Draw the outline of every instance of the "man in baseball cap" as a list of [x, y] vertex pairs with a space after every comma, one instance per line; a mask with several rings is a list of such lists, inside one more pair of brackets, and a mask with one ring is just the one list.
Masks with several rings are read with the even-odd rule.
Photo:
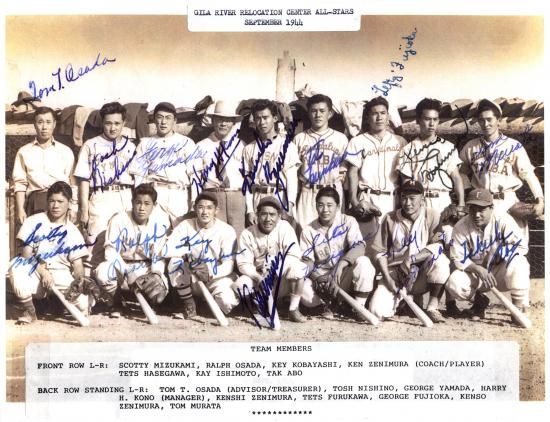
[[372, 246], [376, 254], [373, 261], [378, 261], [383, 278], [374, 293], [370, 303], [369, 310], [381, 319], [393, 316], [400, 301], [399, 290], [403, 289], [408, 294], [414, 295], [417, 302], [421, 302], [425, 292], [430, 292], [426, 313], [434, 323], [446, 322], [439, 310], [439, 301], [444, 291], [444, 286], [450, 274], [449, 260], [441, 251], [443, 250], [439, 212], [424, 205], [424, 189], [421, 182], [408, 178], [400, 187], [400, 196], [401, 208], [384, 216]]
[[[313, 302], [314, 294], [311, 282], [306, 284], [304, 279], [307, 273], [306, 265], [301, 262], [301, 253], [295, 231], [289, 223], [281, 218], [282, 208], [279, 200], [272, 196], [267, 196], [260, 199], [257, 208], [258, 222], [244, 230], [239, 239], [239, 254], [236, 258], [239, 271], [242, 275], [235, 283], [235, 288], [242, 300], [248, 302], [254, 299], [261, 313], [263, 308], [268, 310], [261, 316], [267, 320], [271, 318], [272, 301], [290, 295], [289, 319], [294, 322], [306, 322], [299, 309], [300, 302], [309, 307], [318, 306], [319, 302]], [[255, 294], [254, 290], [263, 291], [263, 296], [267, 296], [265, 304], [258, 300], [259, 294]], [[273, 274], [281, 274], [280, 278], [273, 279]]]
[[522, 232], [511, 216], [505, 212], [499, 212], [494, 209], [494, 197], [488, 189], [473, 189], [467, 196], [466, 203], [469, 208], [469, 214], [461, 219], [455, 226], [453, 230], [450, 255], [456, 269], [450, 276], [447, 286], [447, 292], [452, 298], [471, 301], [473, 305], [465, 314], [476, 320], [485, 318], [485, 313], [490, 301], [484, 293], [494, 287], [501, 291], [510, 291], [513, 303], [523, 311], [529, 306], [529, 264], [525, 256], [528, 251]]

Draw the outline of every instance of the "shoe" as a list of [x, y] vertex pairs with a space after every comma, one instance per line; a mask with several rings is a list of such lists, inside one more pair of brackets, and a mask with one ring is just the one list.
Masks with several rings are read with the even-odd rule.
[[290, 321], [300, 323], [306, 322], [306, 318], [301, 313], [298, 308], [294, 310], [289, 310], [288, 316]]
[[17, 305], [17, 309], [19, 314], [19, 316], [16, 322], [17, 325], [26, 325], [31, 323], [37, 320], [36, 310], [34, 306], [31, 302], [24, 305]]
[[331, 309], [330, 306], [330, 304], [326, 303], [319, 306], [321, 306], [321, 311], [320, 316], [324, 319], [333, 320], [334, 318], [334, 314]]
[[457, 302], [453, 300], [446, 303], [446, 310], [444, 311], [444, 315], [448, 318], [459, 318], [463, 317], [463, 311], [459, 309], [456, 303]]
[[442, 314], [441, 313], [438, 309], [428, 309], [425, 311], [427, 315], [433, 322], [434, 323], [445, 323], [446, 321]]
[[190, 319], [196, 316], [197, 316], [196, 307], [194, 299], [192, 297], [187, 299], [183, 299], [183, 313], [186, 319]]
[[109, 317], [115, 319], [117, 319], [121, 317], [121, 312], [119, 311], [114, 310], [109, 312]]
[[184, 319], [184, 314], [180, 312], [175, 312], [177, 313], [173, 313], [172, 316], [175, 319]]
[[481, 293], [477, 292], [475, 296], [474, 302], [473, 306], [469, 309], [465, 311], [465, 315], [471, 319], [475, 321], [486, 318], [485, 317], [486, 310], [491, 300], [485, 295]]

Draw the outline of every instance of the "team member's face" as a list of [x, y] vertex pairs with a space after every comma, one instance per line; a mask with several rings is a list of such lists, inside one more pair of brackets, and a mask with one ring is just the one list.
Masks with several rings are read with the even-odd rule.
[[367, 115], [367, 120], [368, 126], [370, 131], [376, 133], [384, 131], [387, 127], [389, 116], [387, 108], [383, 105], [375, 105], [377, 106], [371, 107]]
[[147, 194], [137, 195], [132, 201], [132, 209], [134, 218], [138, 224], [142, 224], [146, 222], [151, 214], [155, 205], [155, 203], [151, 197], [151, 196]]
[[48, 212], [50, 219], [55, 219], [64, 218], [68, 212], [69, 206], [69, 200], [63, 194], [59, 193], [53, 193], [47, 200]]
[[422, 200], [423, 196], [421, 194], [413, 193], [406, 193], [401, 195], [401, 207], [403, 212], [406, 216], [410, 216], [415, 214], [421, 208], [422, 204]]
[[275, 134], [275, 125], [277, 121], [277, 117], [272, 115], [270, 110], [266, 108], [266, 109], [258, 111], [254, 114], [254, 120], [257, 130], [261, 136], [266, 138], [271, 137]]
[[439, 121], [439, 113], [435, 110], [422, 110], [421, 117], [417, 120], [420, 127], [420, 134], [421, 138], [427, 138], [435, 135]]
[[311, 123], [314, 130], [320, 130], [328, 128], [328, 123], [333, 114], [332, 110], [330, 110], [327, 104], [323, 102], [312, 104], [308, 112]]
[[175, 117], [171, 112], [161, 110], [156, 112], [154, 118], [157, 131], [157, 135], [161, 137], [167, 136], [173, 132], [177, 121]]
[[212, 201], [208, 200], [201, 200], [195, 205], [195, 210], [197, 217], [198, 222], [201, 227], [206, 226], [213, 222], [217, 212], [217, 207]]
[[223, 139], [229, 134], [231, 130], [234, 125], [234, 121], [229, 118], [218, 116], [213, 116], [213, 122], [215, 134], [218, 139]]
[[492, 110], [485, 110], [479, 115], [478, 122], [481, 128], [482, 132], [485, 137], [489, 137], [498, 132], [499, 126], [499, 121]]
[[326, 196], [321, 196], [316, 203], [316, 209], [319, 216], [319, 221], [324, 225], [329, 225], [333, 222], [335, 217], [338, 210], [338, 205], [333, 197]]
[[45, 142], [51, 139], [56, 125], [56, 121], [53, 115], [49, 113], [41, 114], [35, 116], [34, 126], [36, 131], [37, 137], [38, 142]]
[[115, 113], [113, 114], [108, 114], [104, 116], [103, 123], [103, 132], [106, 138], [111, 140], [115, 140], [119, 138], [121, 134], [124, 122], [121, 113]]
[[469, 204], [469, 215], [473, 222], [476, 227], [481, 228], [485, 228], [489, 222], [492, 216], [493, 212], [493, 206], [487, 206], [485, 207], [473, 204]]
[[270, 206], [263, 206], [258, 212], [258, 223], [260, 227], [264, 233], [270, 233], [274, 229], [280, 218], [280, 214], [278, 210], [274, 207]]

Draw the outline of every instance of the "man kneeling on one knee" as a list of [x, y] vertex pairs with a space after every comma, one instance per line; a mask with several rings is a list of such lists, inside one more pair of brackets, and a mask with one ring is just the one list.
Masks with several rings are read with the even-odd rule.
[[471, 317], [477, 319], [485, 317], [485, 311], [490, 301], [484, 293], [494, 287], [501, 291], [510, 291], [513, 303], [522, 311], [529, 306], [529, 277], [530, 267], [525, 255], [529, 251], [521, 230], [511, 216], [506, 213], [495, 212], [493, 208], [493, 197], [490, 191], [483, 189], [474, 189], [468, 194], [466, 202], [469, 208], [469, 214], [461, 219], [453, 229], [451, 252], [451, 259], [457, 269], [451, 274], [447, 286], [448, 293], [454, 298], [464, 300], [473, 301], [473, 307], [466, 312]]
[[444, 291], [444, 286], [450, 274], [449, 260], [443, 253], [442, 237], [439, 214], [436, 210], [425, 207], [423, 199], [424, 188], [418, 181], [408, 180], [401, 185], [400, 203], [401, 208], [388, 214], [383, 218], [372, 247], [377, 254], [376, 258], [384, 279], [378, 286], [370, 302], [369, 310], [381, 319], [393, 316], [400, 301], [399, 289], [404, 289], [407, 293], [415, 296], [415, 301], [421, 300], [424, 293], [429, 292], [430, 296], [426, 311], [427, 315], [435, 322], [446, 322], [438, 308], [440, 299]]

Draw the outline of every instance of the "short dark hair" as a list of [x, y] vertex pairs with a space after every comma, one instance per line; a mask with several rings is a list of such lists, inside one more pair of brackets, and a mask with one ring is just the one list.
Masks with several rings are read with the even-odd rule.
[[48, 188], [46, 196], [48, 200], [53, 194], [57, 194], [60, 193], [66, 198], [70, 201], [72, 198], [72, 190], [70, 186], [70, 185], [65, 182], [61, 181], [57, 181]]
[[99, 112], [102, 119], [104, 119], [106, 115], [113, 114], [121, 114], [123, 120], [125, 120], [126, 119], [127, 111], [125, 107], [123, 106], [118, 102], [109, 102], [111, 103], [107, 103], [102, 106]]
[[442, 106], [442, 102], [436, 99], [428, 98], [423, 98], [417, 105], [415, 111], [417, 122], [422, 116], [423, 109], [424, 110], [434, 110], [438, 112], [439, 115]]
[[317, 94], [307, 99], [307, 110], [309, 111], [312, 105], [320, 103], [326, 103], [328, 108], [329, 108], [329, 111], [332, 110], [333, 103], [330, 97], [322, 94]]
[[132, 189], [132, 202], [136, 199], [138, 195], [149, 195], [153, 201], [154, 202], [156, 203], [157, 199], [157, 192], [154, 187], [152, 183], [143, 183]]
[[322, 188], [321, 188], [317, 194], [315, 198], [316, 202], [322, 197], [330, 197], [334, 199], [337, 205], [340, 205], [340, 196], [338, 192], [334, 187], [330, 186], [326, 186]]
[[278, 113], [277, 106], [274, 102], [266, 99], [260, 99], [262, 100], [258, 100], [252, 104], [251, 111], [252, 116], [254, 117], [257, 112], [262, 111], [266, 109], [270, 110], [272, 116], [277, 117], [278, 117]]
[[34, 115], [34, 120], [36, 123], [36, 118], [38, 115], [42, 115], [50, 113], [55, 121], [56, 119], [56, 115], [55, 111], [51, 108], [46, 106], [41, 106], [37, 108], [36, 109]]
[[195, 202], [195, 206], [199, 201], [204, 200], [205, 200], [213, 202], [216, 207], [218, 206], [218, 201], [216, 196], [215, 195], [203, 192], [201, 192], [196, 198]]
[[387, 109], [385, 110], [389, 110], [389, 105], [388, 101], [384, 98], [380, 96], [374, 98], [367, 102], [364, 109], [365, 115], [368, 115], [371, 109], [376, 106], [381, 105], [382, 105]]

